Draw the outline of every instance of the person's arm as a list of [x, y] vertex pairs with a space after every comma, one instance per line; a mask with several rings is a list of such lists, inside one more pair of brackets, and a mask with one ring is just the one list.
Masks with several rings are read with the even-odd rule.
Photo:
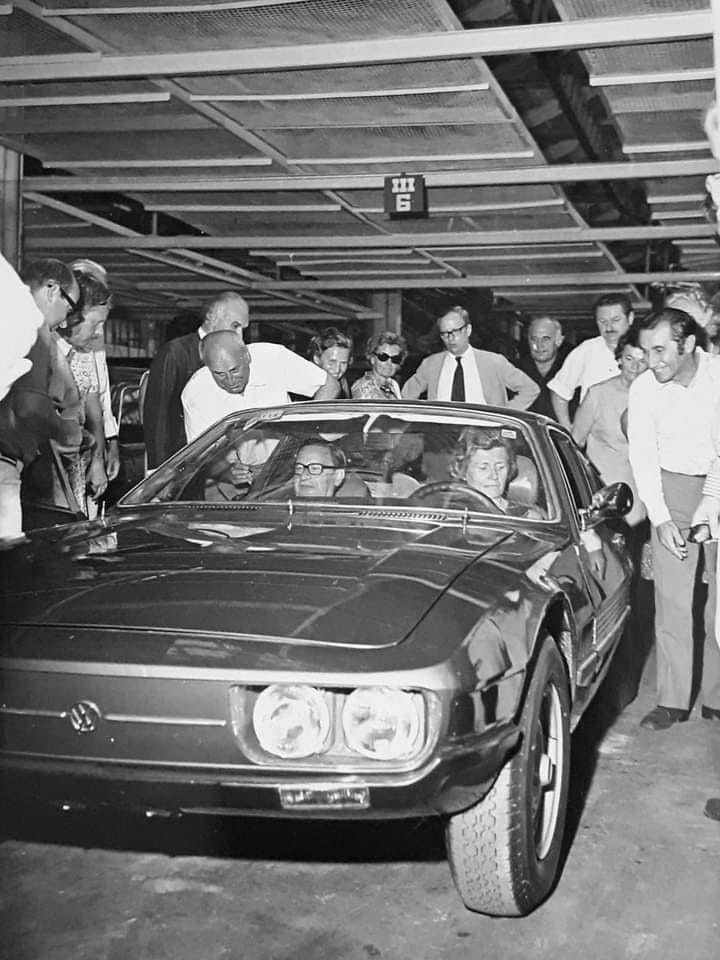
[[709, 464], [705, 481], [703, 486], [701, 499], [692, 517], [691, 526], [695, 526], [702, 523], [708, 523], [712, 538], [720, 538], [720, 404], [715, 411], [714, 419], [713, 442], [715, 450], [715, 455]]
[[573, 439], [578, 446], [583, 447], [585, 446], [590, 433], [597, 416], [596, 392], [594, 388], [590, 388], [577, 411], [571, 430]]
[[585, 351], [584, 345], [580, 345], [569, 353], [557, 374], [549, 381], [547, 385], [551, 393], [551, 400], [556, 418], [561, 425], [570, 430], [572, 426], [569, 413], [569, 405], [577, 388], [581, 383], [584, 365]]
[[263, 362], [267, 363], [269, 359], [273, 364], [277, 381], [290, 393], [308, 397], [314, 400], [332, 400], [340, 395], [340, 385], [337, 379], [318, 366], [286, 348], [276, 345], [270, 354], [265, 353]]
[[503, 355], [499, 354], [501, 361], [501, 375], [506, 389], [516, 395], [507, 402], [508, 407], [515, 409], [525, 410], [530, 407], [540, 393], [540, 386], [525, 373], [507, 360]]
[[85, 426], [92, 436], [94, 440], [90, 463], [87, 470], [88, 494], [95, 500], [99, 500], [105, 492], [108, 480], [105, 468], [105, 443], [103, 411], [99, 393], [90, 393], [85, 396]]
[[340, 394], [340, 385], [337, 379], [328, 373], [326, 373], [326, 380], [324, 384], [319, 387], [312, 397], [313, 400], [329, 400], [337, 398]]
[[569, 413], [569, 402], [555, 393], [551, 391], [551, 401], [556, 418], [559, 424], [569, 430], [573, 429]]
[[417, 370], [405, 383], [402, 388], [401, 394], [404, 399], [417, 399], [427, 392], [429, 385], [427, 374], [427, 370], [425, 360], [420, 365]]
[[119, 440], [118, 441], [119, 425], [112, 411], [110, 380], [105, 351], [98, 350], [93, 352], [99, 389], [99, 397], [102, 411], [105, 440], [105, 467], [108, 483], [116, 478], [120, 469]]

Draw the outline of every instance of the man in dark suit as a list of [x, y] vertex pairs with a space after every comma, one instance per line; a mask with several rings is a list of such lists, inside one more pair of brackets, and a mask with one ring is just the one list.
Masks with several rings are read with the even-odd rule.
[[539, 395], [528, 409], [532, 412], [538, 413], [556, 419], [552, 401], [552, 396], [547, 385], [559, 370], [568, 351], [562, 349], [564, 338], [561, 323], [547, 315], [540, 315], [533, 319], [528, 329], [528, 338], [529, 354], [519, 361], [518, 367], [532, 379], [540, 388]]
[[200, 350], [201, 341], [207, 333], [223, 330], [235, 331], [241, 338], [249, 322], [248, 304], [238, 293], [226, 292], [208, 303], [203, 314], [203, 321], [198, 330], [170, 341], [162, 346], [156, 355], [150, 369], [143, 404], [143, 424], [147, 456], [147, 470], [153, 470], [185, 444], [186, 440], [181, 394], [189, 379], [202, 365]]
[[[423, 360], [415, 374], [405, 384], [402, 391], [403, 398], [416, 399], [426, 394], [428, 400], [448, 400], [511, 407], [517, 409], [528, 409], [539, 394], [539, 387], [532, 379], [508, 361], [503, 355], [473, 348], [470, 344], [471, 327], [468, 312], [457, 305], [437, 320], [440, 335], [446, 349]], [[508, 400], [508, 392], [515, 395]]]

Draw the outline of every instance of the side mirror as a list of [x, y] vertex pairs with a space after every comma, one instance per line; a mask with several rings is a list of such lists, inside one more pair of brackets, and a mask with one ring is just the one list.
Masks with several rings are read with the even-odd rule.
[[629, 512], [633, 505], [634, 499], [632, 491], [628, 484], [620, 481], [606, 486], [594, 494], [590, 507], [580, 510], [581, 528], [584, 532], [604, 520], [621, 518]]

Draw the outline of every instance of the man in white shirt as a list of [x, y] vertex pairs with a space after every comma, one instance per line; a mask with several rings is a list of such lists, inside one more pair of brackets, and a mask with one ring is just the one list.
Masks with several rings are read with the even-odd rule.
[[547, 384], [551, 392], [553, 408], [558, 422], [569, 430], [572, 426], [569, 411], [569, 405], [576, 390], [580, 387], [580, 403], [590, 387], [617, 375], [619, 370], [615, 354], [619, 339], [629, 328], [633, 322], [634, 316], [629, 298], [623, 293], [611, 293], [600, 298], [595, 305], [595, 317], [600, 335], [583, 342], [569, 353], [558, 373]]
[[201, 346], [201, 354], [204, 365], [189, 380], [181, 394], [186, 434], [188, 442], [229, 413], [256, 407], [287, 405], [290, 401], [289, 392], [319, 400], [332, 399], [339, 395], [339, 382], [321, 368], [280, 345], [271, 343], [257, 343], [246, 346], [235, 333], [227, 330], [206, 334]]
[[[402, 391], [403, 398], [417, 399], [426, 394], [428, 400], [442, 400], [511, 407], [517, 409], [528, 409], [539, 394], [539, 387], [529, 376], [509, 362], [503, 355], [473, 348], [470, 344], [472, 329], [467, 310], [457, 305], [437, 320], [439, 334], [446, 349], [427, 357], [404, 385]], [[515, 395], [508, 401], [508, 391]]]
[[[636, 379], [630, 388], [628, 411], [629, 457], [639, 495], [645, 504], [652, 529], [658, 704], [640, 723], [648, 728], [660, 731], [689, 718], [693, 665], [693, 596], [701, 547], [687, 538], [711, 461], [715, 458], [714, 423], [720, 399], [720, 358], [709, 356], [695, 346], [699, 328], [695, 320], [683, 311], [666, 308], [649, 315], [643, 322], [638, 337], [650, 369]], [[714, 635], [714, 601], [706, 603], [703, 696], [706, 708], [720, 711], [720, 657]]]
[[2, 294], [3, 311], [0, 317], [0, 330], [3, 347], [3, 352], [0, 358], [0, 401], [6, 396], [13, 383], [31, 369], [32, 363], [27, 356], [37, 337], [38, 330], [44, 322], [44, 317], [28, 288], [5, 258], [0, 253], [0, 290]]

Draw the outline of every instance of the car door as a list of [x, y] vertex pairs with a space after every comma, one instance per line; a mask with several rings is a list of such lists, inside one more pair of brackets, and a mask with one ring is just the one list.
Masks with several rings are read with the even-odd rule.
[[577, 658], [576, 683], [589, 694], [601, 679], [620, 638], [629, 610], [629, 591], [631, 566], [623, 535], [606, 522], [599, 522], [586, 532], [582, 531], [581, 512], [590, 508], [593, 496], [601, 487], [601, 480], [567, 434], [551, 427], [548, 433], [562, 465], [566, 486], [573, 508], [572, 524], [575, 546], [592, 610], [590, 628], [583, 631]]

